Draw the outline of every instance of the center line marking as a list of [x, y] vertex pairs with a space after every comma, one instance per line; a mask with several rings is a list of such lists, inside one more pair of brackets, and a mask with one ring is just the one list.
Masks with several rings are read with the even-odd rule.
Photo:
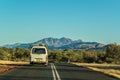
[[56, 78], [55, 73], [53, 68], [53, 64], [51, 62], [51, 67], [53, 75], [54, 80], [56, 80]]
[[54, 64], [52, 63], [51, 62], [51, 67], [53, 75], [54, 80], [61, 80], [57, 70]]

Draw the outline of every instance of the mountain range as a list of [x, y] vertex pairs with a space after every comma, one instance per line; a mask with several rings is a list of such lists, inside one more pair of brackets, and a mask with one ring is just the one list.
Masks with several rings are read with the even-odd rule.
[[5, 47], [14, 48], [18, 47], [27, 48], [34, 45], [38, 45], [41, 44], [46, 46], [50, 49], [52, 50], [55, 49], [64, 49], [62, 50], [69, 49], [88, 49], [86, 50], [91, 49], [96, 49], [94, 50], [99, 49], [103, 49], [101, 50], [105, 49], [105, 47], [106, 45], [96, 42], [85, 42], [80, 39], [78, 40], [73, 40], [69, 38], [64, 37], [60, 38], [56, 38], [48, 37], [50, 38], [45, 38], [32, 43], [17, 43], [9, 45], [9, 44], [2, 46]]

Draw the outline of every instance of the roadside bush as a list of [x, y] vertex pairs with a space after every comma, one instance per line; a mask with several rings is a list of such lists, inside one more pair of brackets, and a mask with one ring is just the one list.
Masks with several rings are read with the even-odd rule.
[[86, 51], [83, 56], [84, 58], [84, 62], [91, 63], [92, 63], [96, 61], [96, 53], [95, 53], [92, 51]]
[[106, 61], [109, 62], [114, 63], [118, 63], [119, 65], [120, 61], [120, 45], [114, 44], [110, 44], [107, 46], [106, 53]]
[[96, 51], [97, 57], [96, 63], [105, 63], [106, 61], [106, 56], [104, 55], [106, 55], [105, 51]]

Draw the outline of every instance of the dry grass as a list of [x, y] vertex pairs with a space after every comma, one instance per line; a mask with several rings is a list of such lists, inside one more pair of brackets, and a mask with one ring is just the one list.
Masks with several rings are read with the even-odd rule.
[[83, 66], [87, 67], [88, 66], [95, 67], [99, 66], [97, 67], [103, 67], [101, 66], [106, 67], [113, 66], [120, 67], [120, 65], [112, 64], [102, 64], [90, 63], [71, 63], [73, 64], [81, 66]]
[[117, 67], [115, 66], [120, 67], [120, 65], [110, 64], [95, 64], [81, 63], [72, 63], [79, 66], [81, 66], [86, 67], [92, 70], [104, 73], [105, 74], [115, 77], [120, 79], [120, 70], [111, 69], [107, 69], [95, 68], [98, 67], [103, 67], [101, 66], [106, 67], [114, 66]]
[[108, 75], [113, 76], [120, 79], [120, 70], [108, 69], [101, 69], [93, 67], [86, 67], [95, 71], [101, 72]]
[[18, 62], [10, 61], [6, 61], [0, 60], [0, 65], [26, 65], [30, 63], [28, 62]]

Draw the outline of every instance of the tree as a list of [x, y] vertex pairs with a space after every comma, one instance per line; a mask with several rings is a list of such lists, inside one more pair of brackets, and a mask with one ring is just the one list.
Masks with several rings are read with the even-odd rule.
[[96, 53], [93, 51], [85, 51], [83, 55], [84, 61], [84, 62], [91, 63], [95, 62], [97, 60]]
[[112, 63], [112, 62], [116, 63], [120, 63], [120, 45], [114, 44], [110, 44], [107, 46], [106, 53], [106, 60], [108, 63]]
[[3, 60], [4, 60], [4, 50], [0, 48], [0, 59]]
[[11, 55], [12, 57], [11, 50], [10, 48], [6, 48], [2, 47], [4, 48], [0, 48], [0, 59], [5, 60], [11, 60]]
[[15, 51], [15, 57], [18, 59], [22, 59], [24, 53], [24, 49], [23, 48], [17, 47]]
[[96, 62], [99, 63], [104, 63], [106, 60], [106, 56], [104, 55], [106, 55], [105, 51], [97, 51], [96, 50], [97, 58]]

